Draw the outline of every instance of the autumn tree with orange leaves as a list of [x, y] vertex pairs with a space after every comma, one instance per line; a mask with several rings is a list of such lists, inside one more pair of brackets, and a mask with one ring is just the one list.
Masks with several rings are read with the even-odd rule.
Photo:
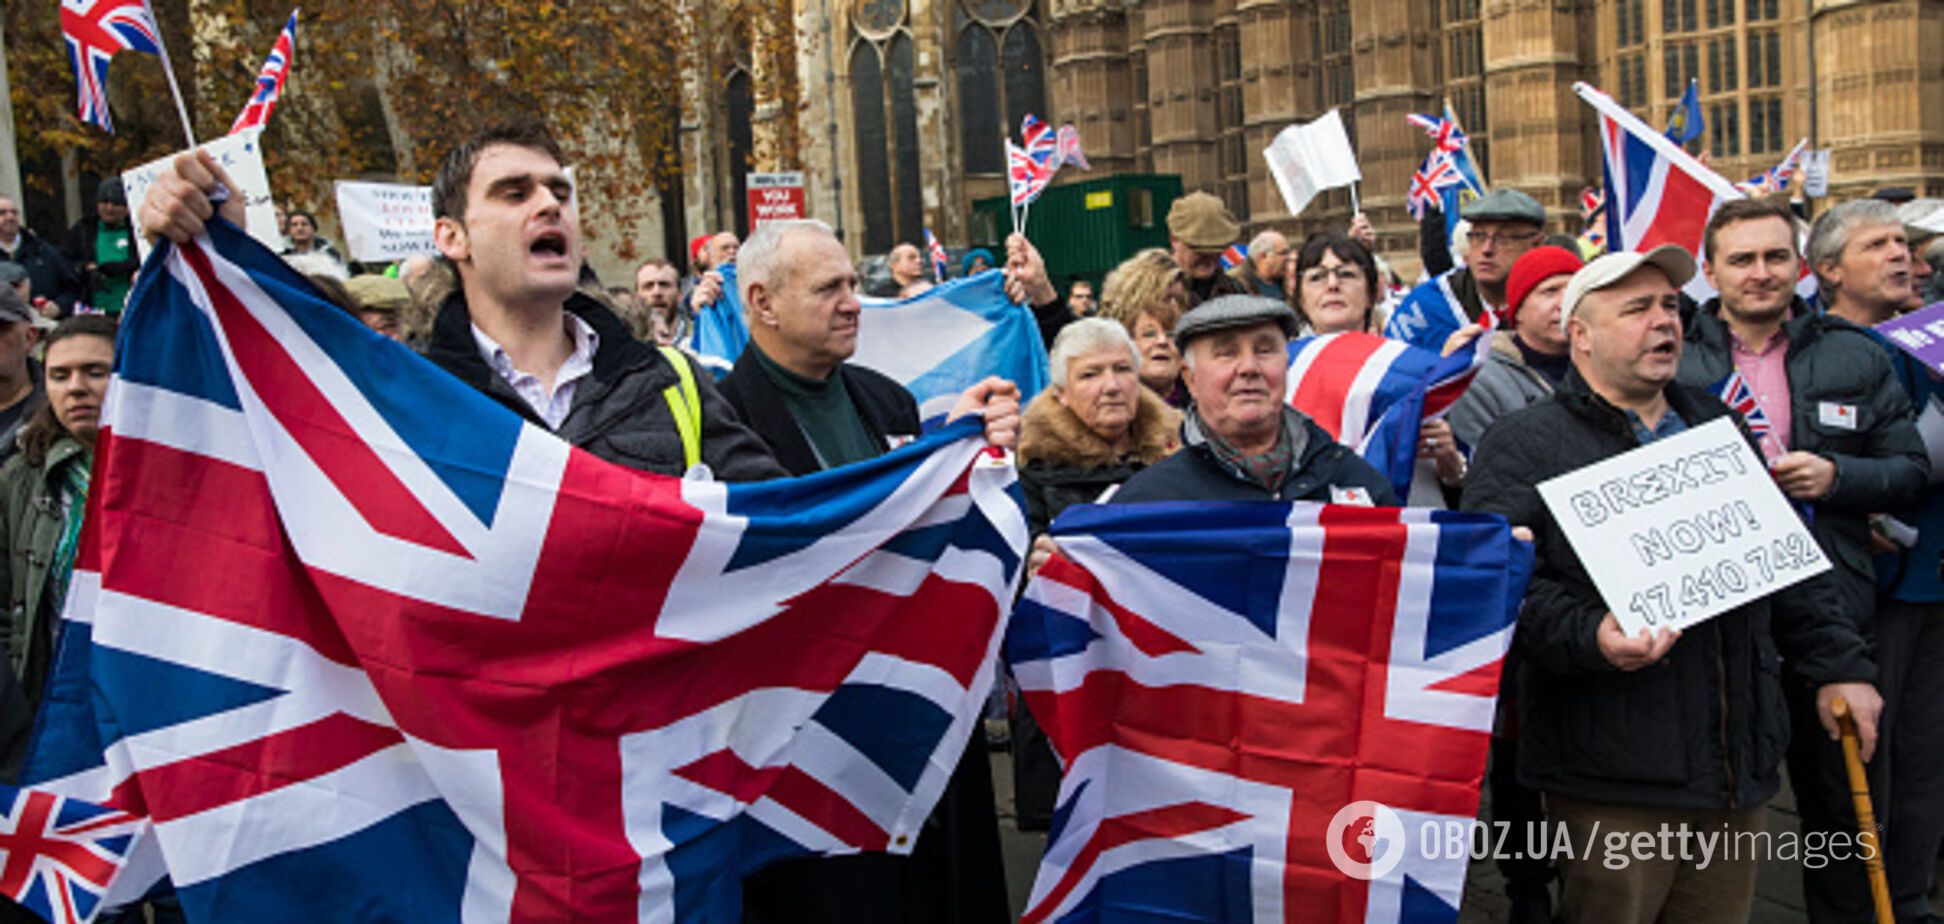
[[[303, 7], [292, 74], [263, 140], [267, 166], [278, 198], [302, 209], [327, 204], [334, 179], [366, 178], [428, 183], [443, 152], [480, 126], [515, 113], [536, 113], [552, 126], [567, 150], [585, 199], [599, 206], [601, 226], [618, 230], [617, 252], [637, 252], [627, 230], [639, 226], [655, 190], [678, 183], [682, 160], [677, 145], [683, 68], [702, 60], [705, 75], [718, 68], [705, 51], [725, 28], [750, 37], [750, 54], [770, 65], [758, 68], [758, 96], [791, 113], [798, 108], [790, 3], [754, 0], [728, 5], [665, 0], [438, 0], [314, 0]], [[183, 146], [158, 59], [142, 54], [119, 54], [111, 67], [110, 96], [118, 134], [108, 135], [75, 119], [73, 82], [60, 35], [57, 3], [6, 3], [8, 58], [23, 165], [50, 164], [68, 155], [74, 174], [108, 175]], [[200, 140], [224, 134], [247, 97], [261, 63], [290, 12], [289, 0], [154, 0]], [[59, 194], [59, 174], [25, 169], [30, 188], [46, 196]], [[797, 160], [793, 139], [768, 157], [788, 167]]]

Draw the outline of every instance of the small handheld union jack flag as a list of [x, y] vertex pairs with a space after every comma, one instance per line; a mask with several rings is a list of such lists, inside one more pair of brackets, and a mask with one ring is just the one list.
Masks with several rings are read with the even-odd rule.
[[1751, 433], [1767, 448], [1773, 438], [1773, 426], [1742, 373], [1737, 369], [1715, 384], [1713, 390], [1724, 403], [1741, 415], [1747, 424]]
[[1052, 126], [1028, 112], [1022, 120], [1021, 134], [1024, 151], [1033, 161], [1049, 171], [1057, 170], [1060, 165], [1060, 150], [1058, 136]]
[[157, 30], [142, 0], [63, 0], [61, 11], [62, 30], [78, 89], [78, 118], [113, 133], [107, 94], [108, 70], [112, 57], [123, 50], [160, 54], [160, 42]]
[[946, 250], [930, 229], [926, 227], [924, 234], [936, 281], [943, 282], [947, 279], [949, 258]]
[[0, 892], [54, 924], [85, 924], [94, 918], [108, 885], [127, 859], [129, 850], [147, 821], [139, 816], [45, 791], [0, 785], [0, 801], [8, 805], [0, 820]]
[[298, 23], [300, 9], [294, 9], [281, 31], [258, 76], [252, 96], [228, 132], [234, 134], [253, 128], [261, 128], [266, 124], [279, 99], [294, 56], [295, 33]]
[[1067, 124], [1060, 127], [1057, 133], [1058, 160], [1064, 165], [1073, 165], [1082, 170], [1092, 170], [1083, 152], [1079, 132], [1073, 125]]

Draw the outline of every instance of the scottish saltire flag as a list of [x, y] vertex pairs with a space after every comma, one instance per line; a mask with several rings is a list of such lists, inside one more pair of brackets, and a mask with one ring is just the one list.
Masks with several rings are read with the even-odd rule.
[[743, 873], [787, 856], [911, 850], [979, 715], [1028, 537], [1009, 460], [989, 456], [972, 420], [873, 461], [800, 479], [741, 486], [624, 470], [572, 448], [327, 304], [300, 276], [238, 229], [220, 223], [186, 247], [159, 247], [136, 286], [118, 350], [69, 612], [92, 627], [89, 665], [104, 750], [93, 779], [118, 808], [148, 815], [187, 915], [198, 921], [735, 921]]
[[949, 259], [947, 251], [929, 228], [924, 228], [924, 234], [928, 255], [931, 262], [935, 280], [942, 283], [948, 279]]
[[1691, 78], [1686, 90], [1671, 112], [1663, 136], [1676, 145], [1684, 145], [1703, 134], [1706, 125], [1698, 97], [1698, 78]]
[[715, 268], [722, 278], [722, 292], [713, 305], [693, 305], [694, 317], [688, 345], [691, 354], [719, 378], [728, 374], [749, 342], [750, 336], [740, 300], [734, 264], [727, 264]]
[[1050, 530], [1063, 551], [1038, 572], [1015, 611], [1005, 653], [1028, 706], [1058, 755], [1064, 770], [1049, 841], [1023, 922], [1294, 922], [1393, 921], [1444, 924], [1457, 920], [1467, 865], [1465, 851], [1436, 844], [1432, 833], [1470, 830], [1478, 805], [1500, 674], [1532, 556], [1496, 515], [1318, 505], [1180, 503], [1069, 508]]
[[996, 376], [1014, 382], [1021, 391], [1023, 405], [1047, 386], [1047, 355], [1032, 311], [1006, 299], [1003, 273], [986, 272], [944, 283], [906, 300], [864, 299], [856, 352], [851, 361], [891, 377], [913, 394], [928, 429], [941, 424], [964, 390], [987, 377]]
[[1063, 124], [1057, 131], [1057, 159], [1063, 165], [1072, 165], [1084, 171], [1090, 171], [1091, 167], [1084, 154], [1080, 135], [1077, 129], [1070, 124]]
[[6, 805], [0, 817], [0, 892], [53, 924], [87, 924], [104, 905], [102, 896], [128, 856], [130, 847], [147, 823], [140, 816], [43, 791], [0, 784], [0, 801]]
[[1344, 332], [1300, 339], [1289, 344], [1290, 365], [1286, 386], [1288, 403], [1314, 420], [1340, 443], [1355, 448], [1364, 459], [1388, 477], [1400, 498], [1408, 497], [1415, 465], [1418, 432], [1424, 421], [1439, 419], [1462, 396], [1486, 360], [1493, 331], [1489, 326], [1466, 347], [1447, 357], [1397, 340], [1361, 332]]
[[1454, 268], [1414, 287], [1393, 309], [1385, 325], [1384, 336], [1436, 353], [1441, 352], [1444, 343], [1452, 333], [1472, 322], [1452, 286], [1452, 281], [1458, 269]]
[[120, 51], [136, 51], [157, 54], [161, 51], [159, 34], [143, 0], [62, 0], [60, 20], [70, 62], [77, 84], [79, 118], [112, 133], [113, 129], [107, 93], [110, 59]]
[[254, 90], [248, 102], [233, 124], [229, 134], [236, 134], [247, 129], [264, 127], [279, 99], [294, 56], [295, 33], [298, 23], [300, 10], [295, 8], [281, 31], [258, 76]]
[[1774, 441], [1774, 428], [1753, 391], [1740, 371], [1734, 370], [1710, 388], [1723, 402], [1742, 416], [1750, 431], [1761, 443], [1766, 455], [1773, 451], [1771, 458], [1787, 451], [1785, 447], [1780, 447]]
[[1224, 270], [1230, 270], [1243, 264], [1248, 258], [1248, 249], [1246, 244], [1239, 242], [1231, 244], [1220, 253], [1219, 258], [1220, 267]]

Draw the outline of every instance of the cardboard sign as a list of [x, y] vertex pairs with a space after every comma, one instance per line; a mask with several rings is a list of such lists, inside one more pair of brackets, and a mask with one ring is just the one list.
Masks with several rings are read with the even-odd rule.
[[1751, 447], [1728, 418], [1722, 418], [1539, 484], [1537, 489], [1625, 632], [1632, 636], [1641, 630], [1684, 629], [1830, 569], [1830, 563]]
[[413, 256], [436, 254], [430, 187], [339, 180], [334, 184], [340, 222], [351, 259], [369, 263], [387, 263], [401, 261]]
[[807, 215], [802, 172], [784, 172], [780, 173], [747, 173], [748, 212], [752, 233], [763, 221], [801, 219]]
[[[202, 145], [241, 188], [230, 192], [245, 196], [247, 229], [250, 235], [276, 251], [286, 246], [276, 226], [275, 209], [259, 143], [261, 130], [257, 129], [212, 140]], [[145, 261], [151, 249], [143, 234], [140, 219], [140, 206], [150, 186], [176, 154], [172, 154], [129, 170], [122, 175], [133, 228], [140, 258]]]
[[1894, 344], [1934, 371], [1944, 373], [1944, 301], [1916, 311], [1896, 317], [1875, 326], [1875, 330], [1882, 334]]

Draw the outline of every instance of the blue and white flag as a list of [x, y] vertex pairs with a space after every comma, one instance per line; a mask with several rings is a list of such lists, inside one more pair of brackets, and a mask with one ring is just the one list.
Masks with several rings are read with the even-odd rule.
[[749, 341], [750, 337], [739, 296], [734, 264], [716, 268], [722, 278], [722, 294], [711, 306], [694, 306], [694, 319], [689, 348], [702, 364], [712, 370], [718, 378], [727, 375]]
[[1385, 326], [1384, 336], [1440, 354], [1445, 342], [1453, 332], [1472, 322], [1467, 316], [1463, 305], [1450, 285], [1457, 268], [1415, 286], [1393, 310]]
[[1020, 390], [1022, 408], [1047, 385], [1047, 356], [1036, 320], [1030, 309], [1006, 299], [1003, 272], [989, 270], [967, 278], [952, 281], [905, 300], [864, 299], [857, 351], [851, 361], [889, 376], [912, 392], [928, 429], [942, 422], [964, 390], [991, 375], [1014, 382]]

